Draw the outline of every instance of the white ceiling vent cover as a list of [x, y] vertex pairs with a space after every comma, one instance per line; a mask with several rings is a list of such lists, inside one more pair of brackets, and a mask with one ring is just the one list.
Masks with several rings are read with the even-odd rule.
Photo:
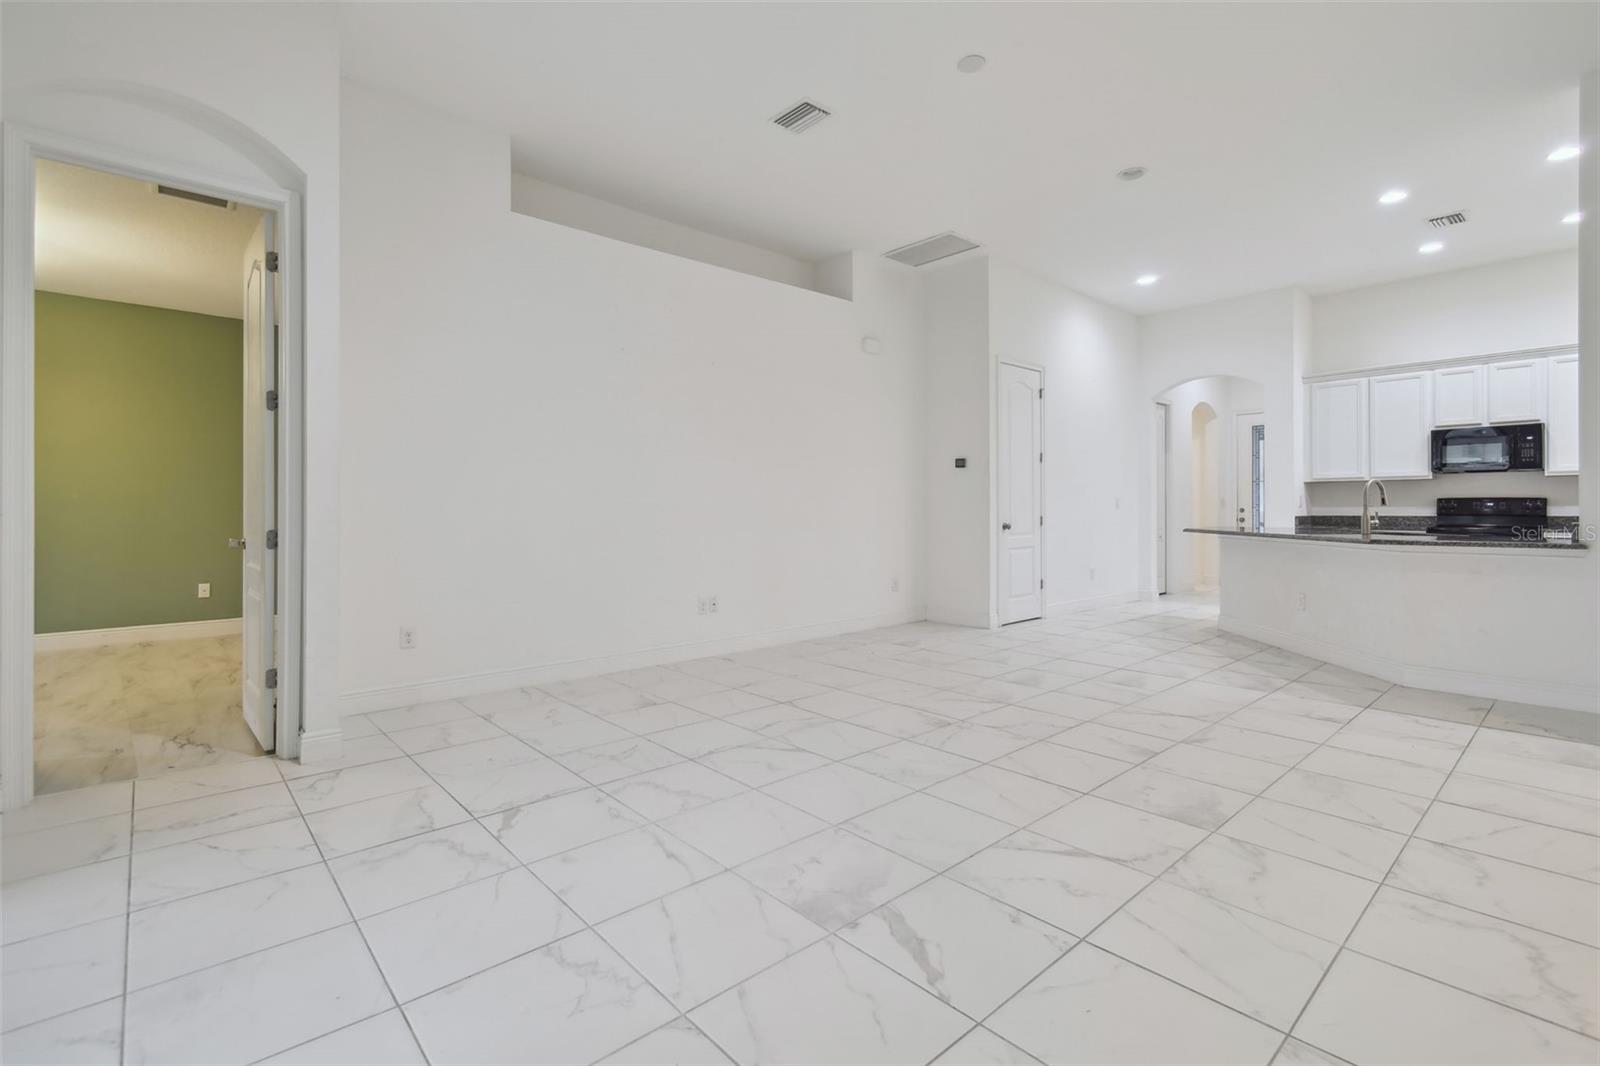
[[1449, 214], [1433, 217], [1427, 220], [1433, 228], [1443, 228], [1466, 223], [1467, 219], [1463, 212], [1455, 212]]
[[884, 254], [888, 258], [915, 267], [926, 265], [979, 247], [979, 245], [961, 236], [948, 232], [900, 247]]
[[808, 100], [803, 100], [771, 119], [773, 123], [793, 133], [800, 133], [816, 125], [831, 115], [830, 111]]

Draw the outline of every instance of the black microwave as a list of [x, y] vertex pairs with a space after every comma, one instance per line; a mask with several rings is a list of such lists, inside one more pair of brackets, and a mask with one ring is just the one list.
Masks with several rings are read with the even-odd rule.
[[1436, 429], [1432, 431], [1432, 469], [1434, 473], [1479, 472], [1518, 470], [1544, 470], [1544, 427], [1542, 423], [1523, 424]]

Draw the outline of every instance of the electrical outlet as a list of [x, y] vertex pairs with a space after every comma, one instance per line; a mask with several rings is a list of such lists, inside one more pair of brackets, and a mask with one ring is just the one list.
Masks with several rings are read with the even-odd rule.
[[1302, 612], [1307, 609], [1307, 598], [1305, 593], [1302, 592], [1297, 594], [1296, 601], [1297, 609]]
[[709, 602], [707, 597], [700, 597], [697, 602], [697, 614], [704, 615], [709, 612]]
[[414, 628], [408, 627], [401, 627], [399, 631], [398, 643], [401, 650], [410, 650], [416, 648], [416, 632]]
[[897, 575], [889, 580], [889, 591], [894, 592], [898, 592], [900, 588], [900, 581]]
[[717, 613], [719, 610], [719, 604], [718, 597], [714, 595], [708, 598], [708, 609], [710, 613]]
[[210, 598], [211, 594], [211, 587], [210, 583], [199, 583], [197, 587], [197, 598], [204, 599]]

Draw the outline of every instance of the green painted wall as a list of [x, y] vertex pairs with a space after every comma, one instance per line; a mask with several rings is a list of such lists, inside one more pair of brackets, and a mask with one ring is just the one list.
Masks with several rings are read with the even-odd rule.
[[[241, 557], [226, 541], [242, 535], [242, 322], [238, 320], [39, 291], [36, 295], [36, 632], [44, 633], [238, 617], [241, 612]], [[197, 598], [197, 584], [211, 583], [211, 599]]]

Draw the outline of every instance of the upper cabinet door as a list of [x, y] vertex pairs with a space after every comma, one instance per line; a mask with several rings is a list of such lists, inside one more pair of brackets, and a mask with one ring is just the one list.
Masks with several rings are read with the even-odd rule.
[[1433, 371], [1434, 425], [1439, 427], [1478, 425], [1485, 421], [1485, 366], [1444, 367]]
[[1529, 358], [1490, 364], [1487, 369], [1488, 421], [1492, 423], [1515, 423], [1544, 421], [1545, 413], [1547, 360], [1543, 358]]
[[1309, 477], [1314, 480], [1359, 480], [1367, 477], [1367, 422], [1368, 384], [1365, 378], [1349, 380], [1311, 383], [1308, 388], [1308, 455]]
[[1546, 431], [1545, 473], [1550, 474], [1577, 474], [1579, 470], [1579, 355], [1573, 353], [1553, 357], [1548, 360], [1548, 417]]
[[1370, 476], [1382, 478], [1431, 477], [1430, 430], [1433, 423], [1432, 400], [1433, 374], [1427, 370], [1407, 373], [1379, 376], [1370, 379], [1369, 412], [1370, 434]]

